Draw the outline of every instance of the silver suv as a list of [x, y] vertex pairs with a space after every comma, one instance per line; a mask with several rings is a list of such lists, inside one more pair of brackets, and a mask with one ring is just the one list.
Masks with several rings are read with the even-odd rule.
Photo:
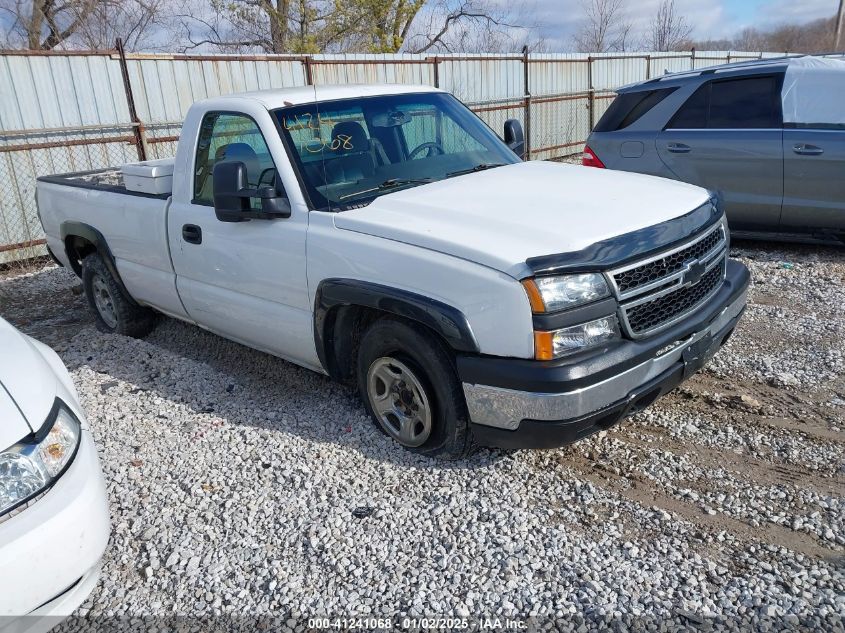
[[777, 234], [788, 239], [845, 240], [845, 60], [805, 56], [726, 65], [667, 75], [622, 88], [589, 137], [582, 161], [584, 165], [645, 173], [684, 181], [709, 188], [721, 199], [734, 235], [750, 237]]

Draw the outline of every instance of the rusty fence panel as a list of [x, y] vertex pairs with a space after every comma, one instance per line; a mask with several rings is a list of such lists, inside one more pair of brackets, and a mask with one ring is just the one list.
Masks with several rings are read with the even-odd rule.
[[136, 127], [129, 114], [117, 51], [45, 53], [38, 50], [34, 53], [0, 52], [0, 265], [44, 254], [43, 237], [35, 206], [35, 177], [42, 175], [99, 168], [122, 162], [138, 160]]
[[35, 184], [38, 176], [96, 169], [138, 160], [136, 139], [132, 125], [120, 124], [108, 126], [88, 126], [77, 128], [62, 128], [8, 133], [0, 130], [0, 265], [46, 254], [35, 202]]
[[126, 54], [118, 41], [113, 51], [0, 51], [0, 265], [44, 254], [43, 236], [34, 204], [36, 176], [109, 167], [139, 160], [174, 156], [185, 113], [195, 100], [237, 92], [336, 83], [394, 83], [435, 85], [457, 96], [500, 135], [506, 119], [517, 118], [526, 130], [527, 157], [531, 159], [565, 159], [579, 155], [593, 125], [605, 111], [620, 86], [672, 72], [693, 70], [712, 65], [782, 55], [778, 53], [710, 52], [599, 54], [480, 54], [415, 55], [405, 54], [238, 55]]

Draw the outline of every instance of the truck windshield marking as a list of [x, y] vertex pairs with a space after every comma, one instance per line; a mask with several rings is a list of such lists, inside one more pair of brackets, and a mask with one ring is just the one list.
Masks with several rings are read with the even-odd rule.
[[479, 119], [451, 95], [436, 92], [412, 94], [385, 95], [320, 102], [318, 113], [313, 104], [287, 107], [274, 111], [295, 168], [299, 174], [313, 209], [338, 211], [349, 206], [343, 202], [353, 198], [360, 207], [396, 187], [437, 181], [456, 175], [519, 162], [519, 158]]

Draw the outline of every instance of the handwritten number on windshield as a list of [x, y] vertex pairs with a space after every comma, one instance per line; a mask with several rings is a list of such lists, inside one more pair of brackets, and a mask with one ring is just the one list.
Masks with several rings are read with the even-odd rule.
[[355, 149], [351, 141], [352, 137], [350, 135], [338, 134], [333, 139], [329, 140], [319, 137], [311, 139], [303, 144], [303, 149], [310, 153], [320, 153], [324, 148], [331, 151], [346, 150]]
[[309, 112], [287, 116], [282, 119], [282, 125], [288, 131], [310, 130], [316, 133], [314, 137], [302, 143], [302, 151], [310, 153], [319, 153], [325, 150], [331, 151], [348, 150], [354, 149], [351, 135], [339, 134], [329, 139], [323, 138], [323, 127], [331, 129], [335, 126], [335, 121], [327, 116], [320, 114], [315, 115]]

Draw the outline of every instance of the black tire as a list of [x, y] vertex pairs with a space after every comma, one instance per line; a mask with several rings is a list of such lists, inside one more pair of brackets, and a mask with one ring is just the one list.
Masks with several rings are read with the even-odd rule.
[[113, 277], [99, 253], [95, 252], [84, 257], [82, 264], [82, 283], [89, 306], [94, 314], [96, 327], [102, 332], [119, 334], [139, 338], [149, 333], [155, 327], [155, 313], [151, 310], [138, 305], [126, 297], [121, 287]]
[[[359, 392], [367, 410], [377, 427], [412, 452], [449, 459], [457, 459], [471, 454], [473, 447], [472, 438], [464, 396], [450, 353], [444, 344], [423, 326], [388, 317], [375, 321], [364, 333], [358, 350], [356, 374]], [[410, 370], [410, 380], [421, 387], [424, 393], [420, 394], [429, 406], [429, 432], [424, 441], [418, 445], [405, 442], [385, 426], [391, 421], [382, 422], [382, 416], [376, 412], [377, 403], [368, 390], [371, 384], [370, 371], [385, 365], [384, 359], [394, 359], [393, 370], [398, 366], [403, 371]], [[419, 403], [421, 399], [410, 397], [408, 403]], [[401, 395], [396, 395], [394, 402], [401, 403]], [[423, 423], [418, 421], [417, 426], [423, 428]], [[386, 399], [378, 399], [384, 404]]]

